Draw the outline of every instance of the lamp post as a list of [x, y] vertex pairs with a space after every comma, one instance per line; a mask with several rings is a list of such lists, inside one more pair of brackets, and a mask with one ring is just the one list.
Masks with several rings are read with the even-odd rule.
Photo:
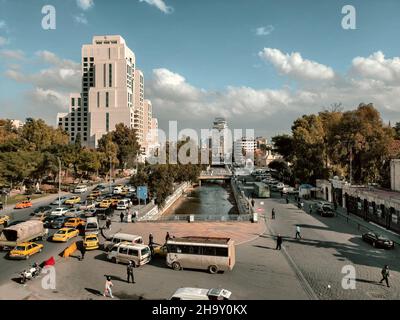
[[112, 169], [112, 159], [110, 156], [110, 167], [109, 180], [109, 184], [110, 194], [112, 191], [111, 181]]
[[58, 181], [59, 179], [58, 184], [58, 206], [62, 205], [59, 203], [61, 202], [60, 200], [61, 184], [61, 161], [59, 157], [57, 157], [58, 162], [59, 166], [59, 174]]

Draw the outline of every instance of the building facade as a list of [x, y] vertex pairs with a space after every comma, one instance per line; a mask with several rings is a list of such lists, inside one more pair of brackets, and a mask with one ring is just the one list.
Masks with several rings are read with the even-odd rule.
[[251, 159], [254, 163], [254, 157], [256, 149], [257, 144], [255, 139], [251, 137], [242, 137], [242, 138], [235, 141], [234, 142], [233, 148], [234, 154], [234, 160], [236, 164], [244, 164], [246, 161], [246, 159]]
[[142, 147], [142, 151], [146, 153], [143, 128], [145, 122], [143, 113], [144, 95], [144, 84], [143, 73], [136, 68], [136, 60], [135, 55], [126, 44], [124, 39], [118, 35], [112, 36], [94, 36], [91, 44], [82, 45], [82, 89], [80, 93], [74, 93], [70, 95], [69, 112], [58, 114], [58, 124], [69, 134], [71, 143], [80, 135], [82, 144], [92, 148], [96, 148], [99, 140], [103, 135], [114, 130], [117, 124], [122, 123], [130, 128], [136, 129], [139, 143]]
[[216, 165], [221, 164], [232, 164], [232, 135], [228, 127], [227, 122], [224, 118], [215, 118], [212, 129], [211, 140], [212, 164]]

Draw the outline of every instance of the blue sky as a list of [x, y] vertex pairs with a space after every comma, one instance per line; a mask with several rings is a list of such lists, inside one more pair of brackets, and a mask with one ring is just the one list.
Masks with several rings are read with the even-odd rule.
[[[304, 0], [200, 0], [80, 0], [84, 4], [92, 5], [89, 9], [80, 7], [77, 0], [0, 0], [0, 35], [4, 40], [0, 50], [0, 116], [23, 119], [31, 114], [54, 122], [56, 114], [63, 106], [51, 108], [52, 99], [46, 108], [34, 105], [42, 100], [32, 99], [34, 89], [49, 90], [43, 82], [39, 84], [31, 77], [47, 68], [53, 70], [57, 67], [38, 57], [37, 51], [51, 52], [61, 60], [79, 61], [81, 44], [90, 43], [93, 35], [121, 34], [136, 55], [137, 64], [144, 72], [155, 111], [162, 127], [168, 121], [173, 110], [186, 111], [175, 115], [182, 126], [205, 127], [214, 116], [223, 115], [236, 127], [255, 128], [258, 133], [270, 136], [278, 132], [287, 131], [295, 118], [305, 112], [318, 112], [323, 105], [341, 101], [346, 108], [356, 107], [357, 102], [374, 102], [386, 120], [400, 121], [399, 105], [393, 105], [391, 98], [398, 92], [397, 61], [400, 51], [398, 36], [400, 28], [400, 2], [395, 0], [330, 1]], [[299, 53], [303, 59], [327, 67], [335, 73], [334, 87], [338, 90], [332, 91], [332, 83], [324, 84], [301, 74], [307, 63], [288, 71], [278, 60], [279, 52], [289, 56], [294, 52]], [[57, 30], [46, 31], [41, 28], [41, 8], [48, 3], [56, 8]], [[357, 30], [345, 30], [341, 27], [342, 7], [347, 4], [354, 5], [357, 15]], [[376, 52], [383, 52], [385, 59], [372, 58], [377, 74], [365, 70], [372, 60], [363, 60], [361, 66], [355, 67], [353, 59], [359, 57], [366, 59]], [[181, 101], [165, 97], [164, 91], [184, 88], [188, 87]], [[342, 89], [355, 80], [360, 81], [355, 87], [374, 86], [362, 91], [354, 90], [354, 97]], [[177, 76], [183, 84], [178, 88], [163, 82]], [[11, 58], [3, 52], [23, 52], [24, 59]], [[383, 65], [394, 78], [382, 78], [380, 74]], [[50, 89], [65, 96], [70, 85], [65, 88], [59, 87]], [[266, 28], [269, 34], [257, 35], [256, 28]], [[263, 56], [259, 54], [265, 48], [280, 50], [268, 52]], [[162, 11], [162, 5], [170, 7], [168, 14]], [[382, 96], [382, 88], [390, 91], [387, 96]], [[172, 74], [160, 73], [153, 70], [167, 70]], [[18, 70], [18, 81], [15, 72], [10, 75], [10, 70]], [[252, 100], [247, 109], [245, 98]], [[277, 93], [281, 95], [284, 90], [284, 98], [276, 98]], [[328, 76], [322, 79], [331, 81], [334, 77]], [[81, 22], [76, 22], [75, 17], [81, 17]], [[160, 80], [156, 86], [153, 81]]]

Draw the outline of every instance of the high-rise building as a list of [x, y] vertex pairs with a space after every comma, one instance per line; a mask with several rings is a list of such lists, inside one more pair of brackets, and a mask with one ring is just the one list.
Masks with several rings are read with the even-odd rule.
[[254, 156], [256, 148], [256, 142], [254, 138], [252, 137], [243, 137], [233, 142], [235, 143], [234, 144], [234, 159], [235, 163], [240, 164], [244, 164], [246, 161], [246, 159], [250, 159], [254, 162]]
[[136, 69], [136, 62], [135, 55], [126, 44], [124, 39], [118, 35], [110, 36], [94, 36], [91, 44], [82, 45], [82, 92], [70, 94], [69, 113], [58, 114], [58, 125], [63, 127], [68, 133], [72, 142], [80, 133], [82, 144], [91, 147], [97, 147], [98, 140], [105, 134], [115, 129], [116, 124], [122, 123], [129, 127], [137, 130], [138, 140], [145, 150], [143, 129], [144, 117], [143, 111], [144, 95], [144, 84], [143, 73]]
[[212, 160], [212, 164], [230, 164], [232, 161], [232, 136], [227, 124], [226, 120], [223, 118], [215, 118], [212, 129], [211, 144]]

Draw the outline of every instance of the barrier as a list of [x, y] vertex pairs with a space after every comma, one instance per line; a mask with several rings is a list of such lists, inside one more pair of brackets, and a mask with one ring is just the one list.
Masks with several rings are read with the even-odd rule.
[[77, 243], [75, 242], [73, 243], [68, 247], [64, 250], [63, 255], [64, 258], [67, 258], [77, 250]]

